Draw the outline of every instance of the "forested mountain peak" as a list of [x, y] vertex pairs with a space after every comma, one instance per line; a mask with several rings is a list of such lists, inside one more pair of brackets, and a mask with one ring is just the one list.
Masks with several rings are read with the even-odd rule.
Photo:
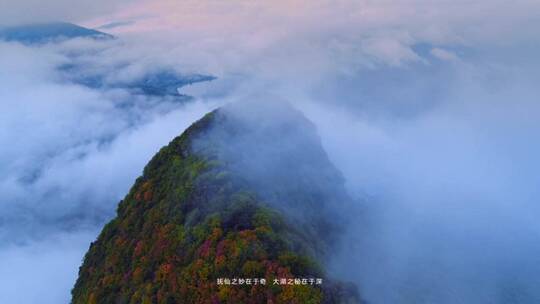
[[359, 299], [354, 285], [341, 283], [328, 276], [325, 265], [334, 245], [339, 242], [344, 216], [337, 211], [336, 204], [349, 204], [340, 173], [332, 166], [321, 145], [314, 126], [299, 112], [285, 102], [265, 103], [242, 102], [223, 107], [206, 115], [154, 156], [125, 198], [119, 204], [117, 217], [107, 224], [86, 255], [73, 291], [73, 303], [358, 303]]

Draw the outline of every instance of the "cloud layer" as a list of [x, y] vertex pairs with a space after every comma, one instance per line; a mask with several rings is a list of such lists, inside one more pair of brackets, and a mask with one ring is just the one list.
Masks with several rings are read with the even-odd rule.
[[[0, 163], [0, 189], [3, 194], [0, 204], [0, 254], [2, 258], [0, 301], [15, 303], [34, 303], [38, 300], [44, 303], [66, 303], [83, 255], [105, 221], [112, 217], [118, 201], [123, 197], [150, 157], [195, 120], [214, 107], [211, 103], [192, 102], [185, 104], [176, 97], [142, 95], [127, 89], [103, 87], [87, 87], [74, 80], [90, 76], [89, 69], [97, 70], [109, 80], [123, 77], [126, 81], [139, 78], [160, 67], [159, 62], [142, 62], [136, 50], [128, 57], [129, 48], [111, 41], [76, 40], [39, 46], [26, 46], [15, 43], [0, 42], [0, 99], [4, 110], [0, 115]], [[76, 69], [67, 73], [63, 68], [66, 64], [77, 65]], [[28, 289], [28, 293], [20, 294], [21, 288]]]
[[[12, 284], [24, 284], [23, 278], [39, 273], [39, 277], [64, 283], [53, 286], [30, 280], [26, 299], [11, 298], [13, 285], [0, 284], [4, 301], [32, 303], [36, 297], [47, 303], [67, 302], [70, 284], [84, 251], [151, 156], [187, 126], [216, 105], [269, 92], [291, 102], [315, 122], [330, 157], [346, 177], [350, 192], [360, 199], [358, 224], [351, 228], [349, 251], [336, 261], [335, 272], [353, 280], [371, 303], [525, 303], [538, 300], [537, 283], [540, 229], [535, 222], [540, 146], [533, 140], [540, 130], [539, 90], [535, 82], [539, 75], [538, 49], [539, 5], [536, 1], [440, 1], [286, 1], [258, 2], [172, 1], [150, 1], [67, 4], [63, 1], [43, 3], [3, 1], [0, 16], [5, 23], [62, 19], [81, 22], [92, 27], [117, 23], [108, 29], [120, 39], [106, 42], [79, 39], [34, 47], [0, 42], [0, 139], [1, 240], [0, 251], [4, 265], [0, 280], [7, 283], [16, 264], [21, 274]], [[185, 107], [166, 97], [147, 96], [112, 86], [88, 88], [73, 79], [100, 74], [108, 84], [130, 82], [165, 66], [182, 72], [218, 75], [218, 81], [183, 89], [199, 98]], [[359, 265], [354, 274], [344, 270], [342, 265]], [[76, 64], [69, 73], [59, 67]]]

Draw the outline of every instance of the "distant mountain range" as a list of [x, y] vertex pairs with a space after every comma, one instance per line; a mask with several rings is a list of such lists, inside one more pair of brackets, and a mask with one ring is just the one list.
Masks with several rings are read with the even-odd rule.
[[0, 40], [11, 41], [15, 41], [28, 44], [42, 43], [75, 38], [80, 37], [89, 37], [99, 39], [109, 39], [114, 37], [112, 35], [95, 30], [82, 27], [71, 23], [61, 22], [53, 22], [51, 23], [40, 23], [0, 28]]
[[[120, 89], [125, 89], [137, 95], [158, 96], [164, 97], [169, 96], [175, 97], [184, 102], [191, 97], [180, 93], [178, 89], [184, 86], [217, 79], [213, 76], [193, 73], [188, 74], [180, 73], [174, 69], [167, 67], [157, 68], [142, 75], [133, 80], [119, 81], [114, 81], [108, 78], [105, 72], [88, 68], [88, 63], [83, 60], [79, 60], [80, 55], [75, 52], [70, 53], [71, 62], [58, 67], [59, 71], [63, 73], [68, 81], [91, 88]], [[45, 23], [31, 24], [0, 28], [0, 41], [17, 42], [32, 46], [48, 43], [56, 43], [76, 38], [89, 38], [99, 40], [116, 38], [112, 35], [66, 22], [54, 22], [52, 23]], [[130, 66], [125, 64], [114, 68], [119, 71]]]

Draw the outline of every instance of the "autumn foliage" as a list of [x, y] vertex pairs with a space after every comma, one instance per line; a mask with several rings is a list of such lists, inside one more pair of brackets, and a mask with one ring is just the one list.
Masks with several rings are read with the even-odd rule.
[[[118, 207], [116, 218], [106, 225], [96, 241], [92, 243], [79, 272], [79, 277], [72, 292], [74, 304], [99, 303], [167, 304], [174, 303], [298, 303], [334, 303], [345, 302], [346, 288], [326, 277], [320, 258], [325, 254], [318, 248], [324, 248], [323, 236], [318, 240], [310, 239], [301, 227], [293, 225], [284, 214], [268, 205], [254, 192], [231, 179], [227, 166], [214, 159], [193, 153], [191, 147], [193, 138], [204, 130], [213, 119], [215, 113], [211, 113], [188, 129], [185, 133], [160, 150], [146, 167], [144, 172]], [[324, 285], [273, 285], [274, 278], [316, 277], [325, 279]], [[266, 278], [266, 285], [218, 285], [218, 278]]]

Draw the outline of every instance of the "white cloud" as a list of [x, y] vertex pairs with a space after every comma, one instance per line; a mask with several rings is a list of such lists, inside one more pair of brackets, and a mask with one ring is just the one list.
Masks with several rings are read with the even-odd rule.
[[[141, 173], [144, 165], [157, 150], [212, 107], [210, 103], [198, 103], [182, 106], [172, 97], [157, 97], [137, 95], [121, 89], [91, 88], [71, 82], [59, 67], [67, 63], [76, 63], [82, 67], [75, 72], [86, 73], [84, 69], [91, 65], [107, 76], [123, 69], [116, 66], [124, 62], [116, 53], [124, 53], [124, 45], [90, 45], [99, 51], [93, 52], [88, 46], [89, 41], [74, 41], [64, 45], [48, 45], [41, 47], [26, 47], [18, 44], [0, 43], [0, 51], [3, 55], [0, 59], [0, 99], [5, 110], [0, 113], [0, 144], [3, 148], [0, 152], [0, 188], [4, 194], [0, 202], [2, 209], [0, 216], [3, 228], [0, 237], [6, 243], [23, 241], [27, 237], [36, 238], [66, 227], [74, 228], [101, 223], [112, 215], [116, 203], [125, 193], [135, 177]], [[127, 59], [140, 67], [134, 75], [142, 75], [150, 70], [148, 62], [139, 63], [135, 52]], [[89, 53], [73, 57], [81, 49]]]
[[9, 246], [0, 250], [0, 277], [3, 281], [0, 285], [0, 303], [41, 303], [48, 304], [69, 303], [70, 299], [69, 292], [76, 280], [81, 259], [88, 248], [96, 233], [95, 231], [81, 231], [49, 236], [41, 241], [33, 241], [23, 246]]
[[458, 58], [453, 52], [439, 48], [434, 48], [431, 50], [431, 54], [437, 58], [441, 59], [442, 60], [448, 60], [452, 61], [454, 60], [458, 60]]
[[[0, 101], [3, 109], [0, 113], [0, 190], [3, 194], [0, 200], [0, 283], [0, 303], [67, 303], [83, 256], [102, 225], [113, 215], [117, 204], [154, 154], [193, 122], [215, 107], [215, 103], [196, 101], [183, 105], [171, 97], [141, 96], [122, 89], [91, 88], [72, 82], [73, 74], [66, 76], [61, 66], [75, 63], [80, 67], [73, 72], [88, 76], [94, 71], [112, 79], [117, 71], [129, 70], [129, 78], [133, 79], [164, 66], [141, 51], [132, 49], [120, 42], [99, 42], [88, 40], [75, 40], [64, 43], [29, 47], [14, 43], [0, 43]], [[132, 70], [124, 69], [126, 63], [137, 67]]]

